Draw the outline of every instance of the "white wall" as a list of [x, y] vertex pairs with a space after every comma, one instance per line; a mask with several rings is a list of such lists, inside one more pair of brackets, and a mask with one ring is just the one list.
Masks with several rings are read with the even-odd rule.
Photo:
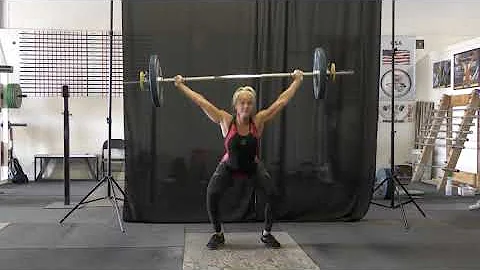
[[[109, 16], [110, 1], [104, 0], [4, 0], [3, 14], [4, 28], [10, 28], [83, 30], [109, 30], [110, 25]], [[10, 122], [23, 122], [28, 124], [28, 128], [16, 128], [14, 136], [15, 153], [29, 177], [33, 179], [33, 155], [39, 153], [63, 154], [63, 98], [28, 98], [24, 99], [22, 108], [18, 110], [10, 110]], [[107, 99], [98, 97], [98, 98], [70, 98], [71, 124], [70, 136], [71, 140], [70, 146], [72, 154], [99, 154], [103, 141], [107, 139]], [[114, 138], [123, 138], [123, 98], [114, 98], [112, 115], [113, 123], [112, 133]], [[121, 2], [117, 0], [114, 6], [114, 31], [121, 31]], [[72, 171], [72, 177], [84, 177], [76, 171]]]
[[[480, 17], [477, 12], [480, 8], [480, 1], [472, 0], [462, 0], [454, 1], [436, 0], [402, 1], [396, 0], [395, 5], [395, 35], [411, 35], [425, 41], [425, 49], [416, 51], [416, 82], [417, 100], [438, 102], [443, 92], [432, 89], [432, 73], [430, 52], [443, 51], [450, 45], [478, 37], [480, 33], [474, 25], [480, 25]], [[414, 123], [398, 123], [396, 127], [396, 146], [395, 159], [397, 164], [411, 160], [410, 152], [414, 144]], [[389, 135], [390, 129], [388, 124], [379, 123], [377, 147], [377, 168], [388, 166], [390, 155], [390, 139]], [[391, 0], [384, 0], [382, 7], [382, 35], [391, 35], [392, 17]]]
[[[50, 29], [85, 30], [108, 30], [110, 26], [110, 1], [108, 0], [3, 0], [5, 3], [6, 20], [5, 28], [27, 28]], [[121, 5], [121, 1], [114, 0], [114, 29], [120, 32], [122, 28]]]
[[[479, 20], [478, 9], [480, 6], [480, 2], [476, 0], [419, 0], [415, 1], [401, 0], [396, 0], [395, 5], [396, 18], [395, 23], [395, 31], [399, 34], [409, 35], [446, 36], [473, 36], [478, 35], [478, 29], [470, 26], [477, 25]], [[382, 34], [391, 34], [391, 0], [384, 0], [382, 6]]]

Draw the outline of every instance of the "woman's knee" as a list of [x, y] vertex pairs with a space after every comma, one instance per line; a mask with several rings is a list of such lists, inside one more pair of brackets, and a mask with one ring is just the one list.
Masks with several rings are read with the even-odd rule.
[[277, 201], [281, 195], [281, 194], [280, 190], [275, 181], [271, 176], [262, 163], [259, 163], [257, 169], [257, 186], [263, 190], [268, 200], [271, 200], [272, 202], [273, 203]]
[[212, 175], [208, 184], [207, 189], [207, 196], [213, 196], [217, 194], [222, 192], [228, 184], [229, 179], [230, 175], [227, 165], [223, 162], [221, 162], [217, 167], [215, 171]]

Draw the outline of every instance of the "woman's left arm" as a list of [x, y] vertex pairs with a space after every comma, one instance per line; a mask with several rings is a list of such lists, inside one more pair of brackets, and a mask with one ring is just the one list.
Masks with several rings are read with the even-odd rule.
[[261, 125], [275, 117], [285, 106], [289, 101], [293, 97], [300, 86], [303, 80], [303, 72], [300, 70], [295, 70], [292, 76], [294, 79], [288, 88], [280, 94], [276, 101], [270, 105], [267, 109], [262, 110], [257, 113], [255, 117], [255, 121], [257, 125]]

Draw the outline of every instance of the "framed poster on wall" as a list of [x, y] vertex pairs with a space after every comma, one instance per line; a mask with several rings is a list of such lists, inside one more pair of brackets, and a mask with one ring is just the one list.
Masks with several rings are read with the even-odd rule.
[[433, 63], [433, 88], [447, 88], [451, 86], [451, 61], [449, 60], [446, 60], [442, 61]]
[[460, 53], [454, 55], [454, 89], [463, 89], [467, 88], [478, 87], [480, 84], [479, 70], [480, 68], [480, 48]]

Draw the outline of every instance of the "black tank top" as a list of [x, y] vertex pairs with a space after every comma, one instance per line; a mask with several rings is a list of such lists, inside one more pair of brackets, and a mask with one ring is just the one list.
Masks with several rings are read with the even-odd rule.
[[247, 135], [243, 136], [239, 134], [236, 124], [236, 116], [234, 116], [230, 124], [229, 129], [224, 144], [226, 152], [223, 159], [228, 164], [231, 169], [236, 171], [250, 173], [256, 170], [256, 161], [258, 150], [258, 139], [257, 130], [253, 121], [250, 118], [249, 127], [249, 132]]

